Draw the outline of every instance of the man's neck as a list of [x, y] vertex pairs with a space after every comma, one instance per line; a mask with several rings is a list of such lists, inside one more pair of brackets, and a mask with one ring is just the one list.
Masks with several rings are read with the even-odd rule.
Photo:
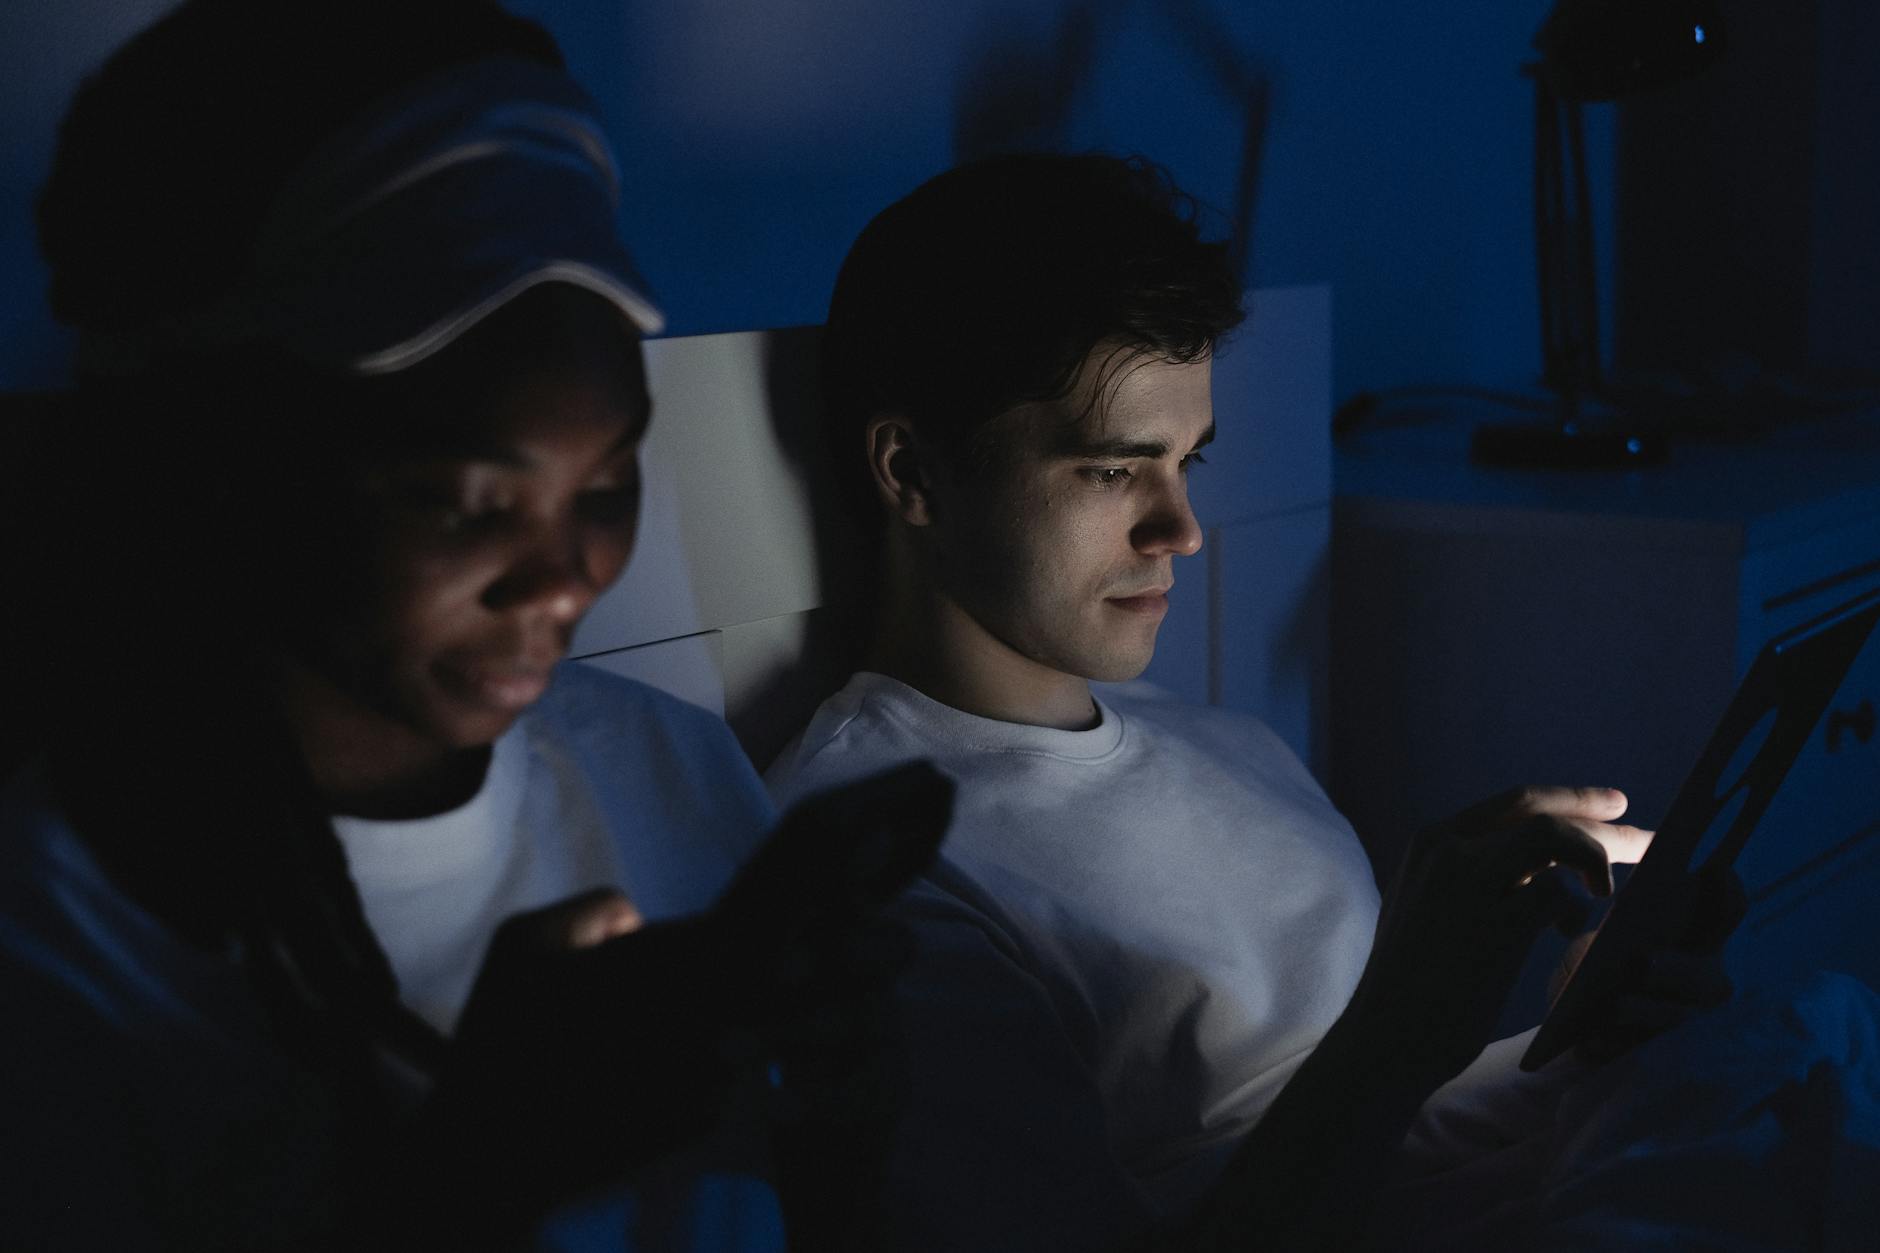
[[1068, 730], [1086, 730], [1098, 724], [1099, 716], [1086, 679], [1057, 670], [1025, 656], [991, 634], [963, 608], [945, 594], [904, 590], [884, 607], [878, 632], [867, 667], [905, 683], [932, 699], [971, 714], [996, 720]]

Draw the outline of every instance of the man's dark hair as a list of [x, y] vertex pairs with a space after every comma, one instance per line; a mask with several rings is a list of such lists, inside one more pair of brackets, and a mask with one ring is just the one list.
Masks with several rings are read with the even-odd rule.
[[1139, 157], [1027, 154], [988, 158], [942, 173], [879, 214], [861, 233], [841, 268], [832, 299], [824, 343], [824, 384], [831, 440], [846, 480], [862, 488], [860, 432], [874, 415], [898, 412], [955, 459], [974, 449], [974, 436], [990, 419], [1023, 403], [1064, 399], [1071, 393], [1092, 350], [1105, 343], [1178, 363], [1202, 359], [1242, 319], [1241, 286], [1226, 243], [1202, 240], [1194, 201], [1176, 189], [1165, 170]]

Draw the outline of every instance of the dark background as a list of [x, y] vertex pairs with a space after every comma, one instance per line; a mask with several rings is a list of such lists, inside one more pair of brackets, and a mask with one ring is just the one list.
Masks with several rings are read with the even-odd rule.
[[[681, 334], [820, 321], [837, 263], [868, 216], [966, 151], [1023, 143], [1140, 151], [1169, 165], [1189, 189], [1232, 219], [1245, 165], [1250, 83], [1263, 74], [1269, 86], [1249, 275], [1256, 284], [1330, 282], [1336, 294], [1338, 392], [1435, 379], [1519, 386], [1537, 372], [1529, 201], [1529, 94], [1518, 70], [1550, 0], [1451, 0], [1422, 6], [1389, 0], [697, 0], [521, 0], [511, 6], [548, 24], [602, 107], [629, 172], [623, 230]], [[43, 274], [32, 250], [30, 208], [65, 101], [81, 73], [167, 6], [164, 0], [6, 0], [0, 14], [0, 387], [48, 386], [62, 380], [68, 348], [42, 311]], [[1603, 228], [1612, 196], [1614, 110], [1601, 107], [1591, 117]]]

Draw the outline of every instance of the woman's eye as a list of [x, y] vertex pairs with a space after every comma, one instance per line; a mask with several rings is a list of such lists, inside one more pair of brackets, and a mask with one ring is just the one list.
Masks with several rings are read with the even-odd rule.
[[616, 525], [637, 517], [639, 486], [637, 481], [616, 487], [589, 490], [580, 494], [576, 506], [583, 520], [599, 525]]
[[426, 526], [440, 533], [452, 536], [474, 534], [498, 528], [510, 518], [512, 511], [506, 502], [484, 503], [469, 503], [457, 492], [420, 486], [406, 490], [402, 495], [402, 503]]
[[1195, 466], [1207, 464], [1206, 458], [1199, 452], [1192, 452], [1181, 459], [1180, 466], [1184, 473]]
[[1084, 473], [1089, 480], [1098, 486], [1107, 488], [1121, 486], [1127, 483], [1133, 476], [1127, 467], [1095, 467], [1086, 469]]
[[506, 506], [487, 506], [467, 507], [446, 504], [435, 511], [434, 516], [440, 529], [449, 534], [463, 535], [478, 534], [499, 530], [509, 522], [513, 511]]

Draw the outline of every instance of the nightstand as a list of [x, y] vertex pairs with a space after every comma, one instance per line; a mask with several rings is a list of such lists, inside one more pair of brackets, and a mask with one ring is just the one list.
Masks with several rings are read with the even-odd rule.
[[[1742, 441], [1677, 443], [1668, 466], [1623, 472], [1492, 470], [1467, 462], [1468, 423], [1434, 413], [1349, 436], [1335, 458], [1331, 680], [1331, 791], [1388, 877], [1409, 831], [1503, 788], [1525, 782], [1620, 786], [1632, 797], [1631, 822], [1657, 824], [1749, 662], [1767, 638], [1880, 584], [1880, 416], [1796, 425]], [[1730, 948], [1733, 970], [1787, 976], [1812, 966], [1847, 970], [1880, 984], [1880, 641], [1864, 652], [1737, 865], [1753, 908]]]

